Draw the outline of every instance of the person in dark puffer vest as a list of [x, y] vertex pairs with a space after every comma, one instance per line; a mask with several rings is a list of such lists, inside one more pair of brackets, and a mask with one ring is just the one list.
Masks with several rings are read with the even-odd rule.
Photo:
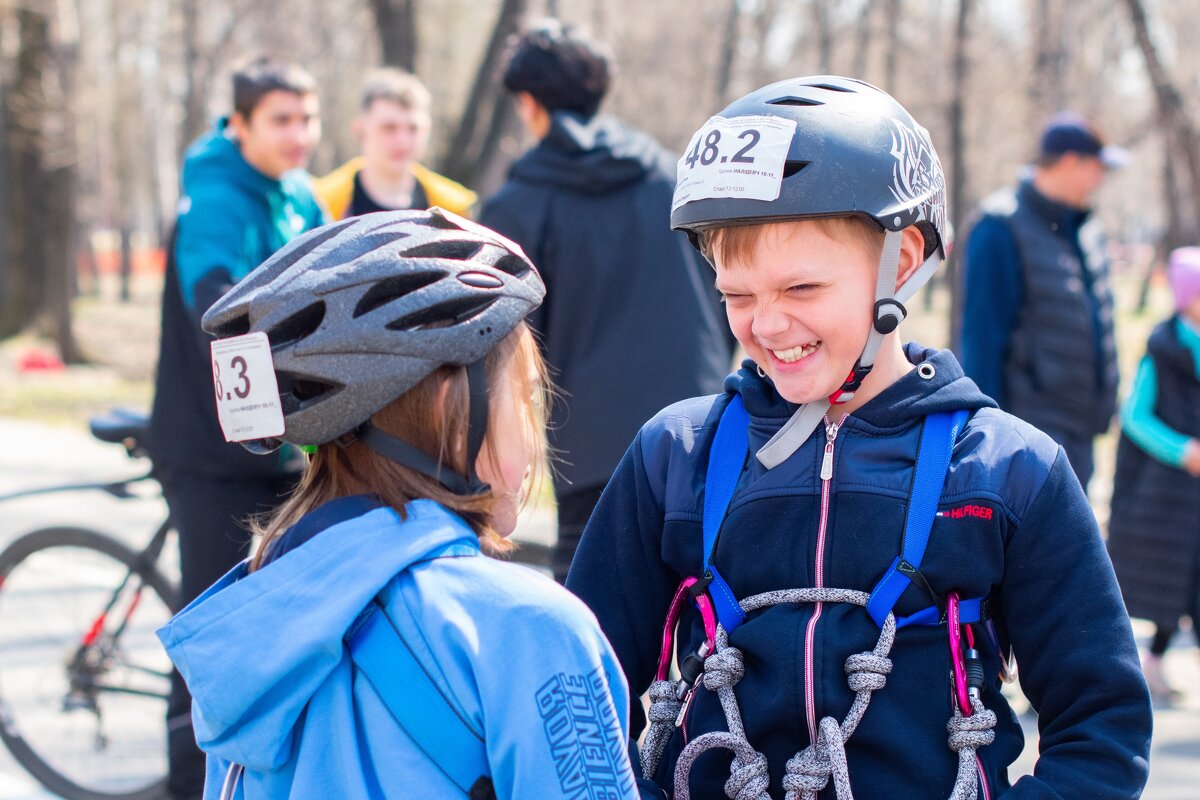
[[1093, 126], [1072, 114], [1059, 114], [1043, 131], [1038, 160], [1028, 178], [985, 199], [964, 244], [962, 315], [956, 326], [956, 348], [965, 372], [1006, 411], [1039, 428], [1065, 448], [1072, 467], [1086, 491], [1093, 469], [1093, 438], [1108, 430], [1116, 409], [1118, 374], [1113, 332], [1113, 307], [1105, 239], [1100, 223], [1091, 213], [1091, 200], [1109, 170], [1121, 166], [1129, 156], [1123, 149], [1106, 144]]
[[1108, 547], [1130, 616], [1154, 621], [1157, 630], [1142, 663], [1153, 698], [1164, 703], [1179, 697], [1164, 676], [1162, 658], [1182, 616], [1191, 616], [1193, 631], [1200, 642], [1200, 365], [1200, 246], [1174, 250], [1169, 262], [1177, 313], [1154, 328], [1122, 414], [1122, 434], [1118, 449]]

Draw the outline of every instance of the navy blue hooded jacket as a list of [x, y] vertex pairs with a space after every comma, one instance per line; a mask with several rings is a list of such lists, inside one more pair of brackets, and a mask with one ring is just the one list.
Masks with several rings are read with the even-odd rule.
[[479, 221], [519, 243], [540, 270], [547, 286], [546, 301], [531, 315], [530, 322], [541, 335], [556, 384], [564, 393], [552, 410], [551, 445], [564, 457], [555, 477], [558, 494], [604, 486], [639, 425], [665, 405], [686, 397], [718, 391], [731, 363], [730, 344], [710, 269], [683, 234], [671, 231], [669, 217], [675, 177], [674, 159], [649, 136], [607, 116], [588, 119], [558, 111], [545, 138], [513, 165], [508, 182], [484, 205]]
[[[749, 456], [717, 540], [713, 562], [739, 599], [770, 590], [812, 587], [821, 562], [824, 586], [869, 592], [901, 550], [901, 538], [922, 420], [929, 413], [969, 408], [973, 415], [958, 438], [921, 571], [935, 592], [989, 597], [993, 621], [1020, 663], [1022, 687], [1039, 714], [1041, 756], [1034, 774], [1010, 786], [1005, 771], [1023, 749], [1023, 731], [999, 690], [996, 648], [981, 648], [988, 680], [981, 700], [999, 716], [994, 743], [979, 750], [991, 798], [1137, 798], [1146, 778], [1152, 716], [1131, 630], [1093, 514], [1061, 448], [1042, 433], [998, 409], [966, 376], [951, 353], [908, 345], [907, 358], [936, 368], [931, 379], [911, 371], [845, 419], [836, 435], [823, 558], [815, 552], [823, 512], [820, 468], [827, 435], [820, 429], [788, 460], [770, 472]], [[681, 578], [702, 575], [702, 515], [705, 472], [713, 436], [728, 395], [692, 399], [667, 408], [643, 427], [615, 473], [587, 527], [566, 585], [593, 609], [620, 660], [634, 694], [645, 692], [654, 676], [664, 616]], [[846, 657], [874, 647], [880, 631], [859, 606], [825, 604], [813, 631], [813, 670], [806, 674], [806, 634], [815, 606], [782, 604], [753, 613], [729, 638], [744, 653], [745, 675], [735, 688], [750, 743], [768, 759], [772, 796], [779, 796], [786, 760], [810, 744], [806, 684], [811, 684], [815, 717], [844, 718], [853, 700], [843, 667]], [[891, 653], [893, 669], [846, 746], [851, 783], [857, 799], [946, 797], [954, 783], [958, 758], [947, 745], [946, 723], [952, 715], [949, 649], [945, 625], [901, 628]], [[759, 449], [794, 411], [748, 363], [725, 386], [741, 394], [750, 417], [749, 453]], [[702, 755], [691, 772], [692, 798], [722, 798], [731, 758], [724, 750]], [[688, 740], [727, 726], [715, 693], [698, 688], [684, 727]], [[681, 617], [678, 656], [695, 652], [704, 637], [699, 617], [691, 608]], [[685, 733], [677, 728], [654, 781], [669, 790]], [[932, 604], [915, 583], [898, 599], [896, 614], [907, 616]], [[645, 723], [635, 705], [631, 728], [635, 738]], [[834, 797], [832, 781], [820, 796]]]

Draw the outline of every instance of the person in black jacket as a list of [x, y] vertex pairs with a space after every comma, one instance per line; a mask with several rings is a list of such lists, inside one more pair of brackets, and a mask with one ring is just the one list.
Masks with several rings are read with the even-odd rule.
[[540, 141], [511, 168], [507, 183], [485, 203], [479, 221], [518, 242], [541, 271], [547, 285], [547, 300], [530, 320], [543, 339], [549, 363], [563, 395], [552, 410], [551, 443], [562, 459], [554, 482], [558, 503], [559, 538], [554, 565], [556, 579], [564, 580], [583, 527], [631, 437], [647, 417], [666, 404], [690, 396], [718, 391], [731, 363], [731, 346], [708, 269], [682, 234], [670, 230], [669, 218], [675, 175], [675, 160], [648, 135], [596, 111], [611, 84], [607, 49], [573, 28], [549, 19], [520, 36], [508, 57], [504, 78], [526, 129]]
[[[160, 350], [150, 432], [150, 450], [179, 539], [182, 606], [190, 602], [247, 554], [250, 539], [247, 518], [272, 510], [295, 484], [303, 459], [292, 449], [267, 456], [253, 455], [238, 445], [226, 442], [218, 423], [208, 336], [200, 328], [200, 318], [210, 305], [290, 239], [323, 223], [325, 216], [302, 169], [321, 135], [315, 81], [299, 67], [260, 58], [237, 71], [233, 78], [234, 113], [190, 146], [185, 156], [180, 207], [164, 282]], [[168, 710], [169, 788], [172, 798], [199, 797], [204, 781], [204, 757], [195, 744], [191, 723], [191, 697], [176, 671]]]

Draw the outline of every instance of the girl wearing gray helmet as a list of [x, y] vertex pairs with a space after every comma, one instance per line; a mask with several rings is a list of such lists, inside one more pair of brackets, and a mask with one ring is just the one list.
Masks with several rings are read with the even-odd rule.
[[[274, 517], [262, 524], [260, 549], [160, 630], [160, 637], [192, 690], [196, 739], [209, 756], [205, 798], [575, 797], [580, 780], [620, 799], [637, 796], [628, 755], [628, 690], [611, 650], [585, 607], [552, 581], [527, 569], [485, 556], [505, 553], [526, 488], [545, 455], [545, 371], [537, 345], [523, 320], [545, 294], [539, 275], [517, 246], [486, 229], [436, 208], [429, 211], [371, 214], [315, 230], [278, 252], [208, 311], [203, 326], [218, 337], [213, 347], [216, 394], [226, 434], [261, 453], [289, 442], [312, 452], [300, 486]], [[245, 422], [264, 408], [277, 410], [277, 420]]]
[[[645, 793], [738, 800], [856, 798], [1136, 797], [1145, 781], [1151, 717], [1128, 622], [1093, 515], [1061, 448], [1034, 428], [1000, 411], [965, 375], [951, 353], [902, 343], [895, 331], [907, 314], [905, 302], [939, 265], [947, 238], [943, 173], [928, 134], [893, 97], [865, 83], [827, 75], [773, 83], [736, 101], [697, 130], [680, 160], [672, 220], [711, 259], [730, 325], [749, 357], [719, 395], [674, 404], [644, 426], [618, 468], [586, 529], [566, 585], [594, 610], [636, 693], [648, 691], [652, 705], [639, 759]], [[1022, 751], [1023, 733], [999, 686], [1016, 667], [1042, 727], [1037, 774], [1010, 782], [1007, 769]], [[634, 736], [646, 725], [635, 706]]]

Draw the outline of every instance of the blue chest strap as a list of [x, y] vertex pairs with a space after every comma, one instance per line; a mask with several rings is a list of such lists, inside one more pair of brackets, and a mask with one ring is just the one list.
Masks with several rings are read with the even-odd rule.
[[444, 694], [413, 651], [413, 644], [419, 635], [405, 615], [389, 615], [377, 597], [360, 616], [345, 638], [354, 666], [375, 690], [396, 722], [431, 761], [471, 800], [494, 798], [483, 736], [468, 723], [451, 699]]
[[[902, 542], [902, 552], [893, 562], [872, 591], [866, 609], [875, 622], [880, 627], [919, 569], [928, 545], [956, 438], [970, 415], [967, 410], [931, 414], [926, 418], [920, 439]], [[934, 606], [910, 616], [897, 619], [897, 627], [913, 624], [939, 624], [941, 617], [940, 609]], [[965, 623], [979, 621], [981, 597], [962, 602], [960, 620]]]
[[[912, 580], [910, 576], [919, 570], [929, 539], [946, 476], [955, 439], [970, 416], [967, 410], [929, 414], [922, 429], [901, 552], [872, 592], [867, 609], [879, 626]], [[710, 453], [706, 475], [703, 517], [704, 576], [718, 619], [727, 631], [731, 632], [747, 618], [734, 594], [712, 562], [717, 538], [747, 456], [749, 418], [740, 395], [735, 394], [722, 414]], [[942, 612], [936, 605], [897, 620], [897, 627], [915, 624], [940, 624]], [[983, 617], [981, 597], [961, 602], [960, 617], [963, 623], [977, 622]]]
[[710, 453], [706, 476], [702, 524], [703, 534], [705, 580], [718, 620], [729, 633], [740, 625], [746, 617], [731, 589], [712, 563], [712, 558], [719, 532], [747, 456], [749, 418], [740, 395], [735, 393], [722, 414]]

